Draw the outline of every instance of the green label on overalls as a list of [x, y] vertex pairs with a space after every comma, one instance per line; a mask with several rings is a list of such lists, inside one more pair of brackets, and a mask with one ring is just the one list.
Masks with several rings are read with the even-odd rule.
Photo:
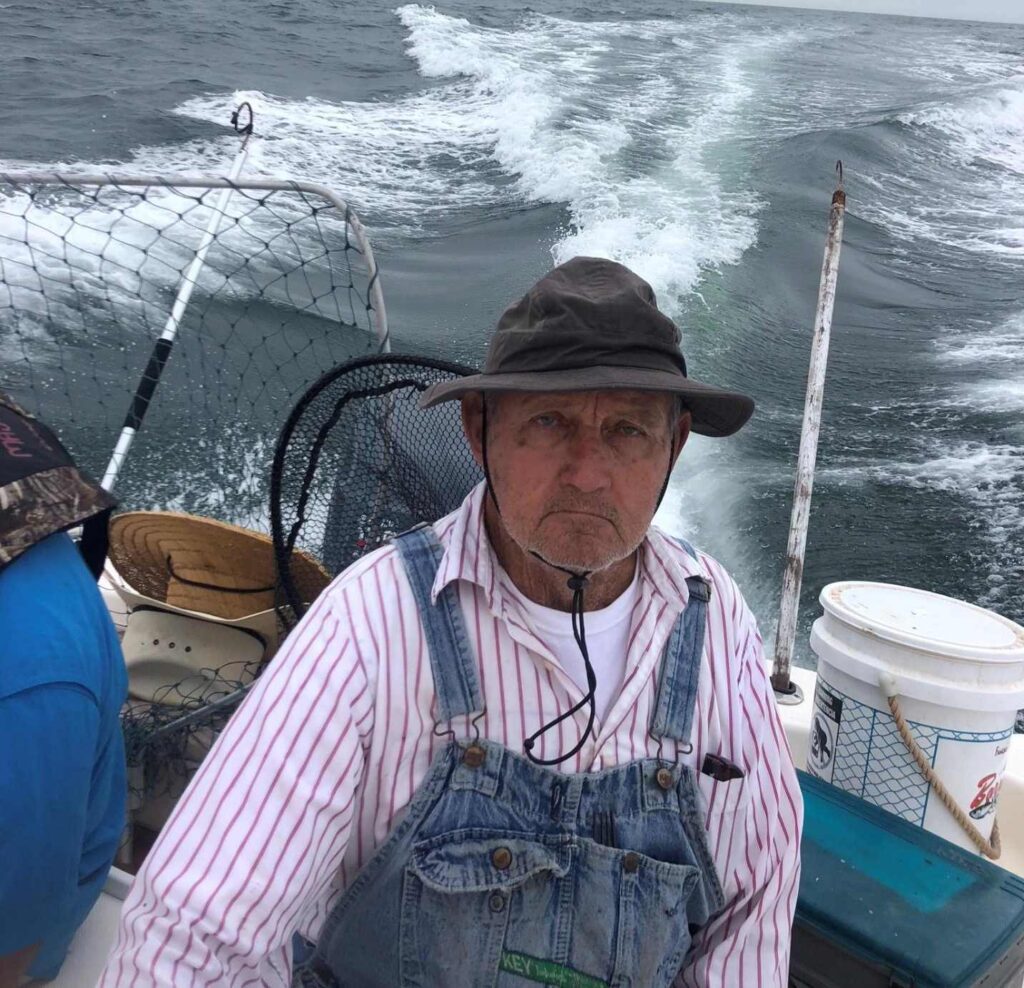
[[499, 966], [502, 971], [519, 975], [524, 978], [541, 984], [557, 986], [561, 988], [607, 988], [607, 983], [591, 976], [556, 963], [520, 954], [506, 951], [502, 953]]

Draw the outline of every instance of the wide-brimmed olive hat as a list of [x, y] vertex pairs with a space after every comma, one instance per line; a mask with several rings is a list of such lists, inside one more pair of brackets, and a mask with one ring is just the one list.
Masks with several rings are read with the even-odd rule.
[[722, 437], [738, 431], [752, 415], [755, 402], [744, 394], [720, 389], [688, 377], [677, 325], [658, 309], [654, 293], [649, 284], [623, 265], [601, 258], [577, 257], [550, 271], [500, 317], [481, 373], [435, 384], [424, 393], [420, 405], [425, 408], [475, 392], [507, 391], [512, 392], [622, 390], [665, 392], [679, 395], [692, 416], [692, 431], [709, 436]]

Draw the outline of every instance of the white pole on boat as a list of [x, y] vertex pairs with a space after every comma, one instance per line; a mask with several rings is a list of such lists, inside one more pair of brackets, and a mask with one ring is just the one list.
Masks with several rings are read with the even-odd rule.
[[[203, 266], [209, 249], [216, 237], [233, 189], [229, 186], [222, 191], [215, 202], [214, 209], [194, 257], [185, 273], [162, 333], [155, 345], [135, 393], [118, 440], [100, 485], [107, 491], [112, 489], [125, 459], [145, 416], [174, 344], [180, 324]], [[248, 143], [253, 131], [253, 116], [250, 104], [244, 101], [232, 115], [231, 121], [237, 133], [243, 135], [243, 141], [228, 176], [228, 182], [238, 179], [248, 154]], [[243, 111], [248, 111], [248, 121], [242, 124], [240, 118]]]
[[837, 162], [838, 183], [832, 198], [819, 287], [794, 496], [771, 682], [780, 702], [794, 698], [798, 688], [791, 682], [790, 675], [805, 554], [807, 533], [821, 418], [822, 405], [846, 203], [841, 162]]

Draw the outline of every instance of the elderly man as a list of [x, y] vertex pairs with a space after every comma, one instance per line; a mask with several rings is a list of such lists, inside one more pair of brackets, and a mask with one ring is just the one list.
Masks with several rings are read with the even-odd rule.
[[295, 976], [304, 985], [421, 986], [785, 985], [799, 867], [800, 793], [765, 671], [756, 624], [733, 581], [715, 561], [649, 526], [688, 433], [728, 436], [748, 420], [752, 401], [687, 378], [676, 326], [657, 309], [650, 286], [619, 264], [579, 257], [551, 272], [500, 319], [483, 374], [434, 386], [424, 405], [461, 398], [465, 433], [487, 478], [456, 512], [355, 563], [324, 592], [227, 728], [171, 819], [136, 881], [102, 985], [286, 985], [292, 977], [292, 935], [297, 929], [317, 945]]

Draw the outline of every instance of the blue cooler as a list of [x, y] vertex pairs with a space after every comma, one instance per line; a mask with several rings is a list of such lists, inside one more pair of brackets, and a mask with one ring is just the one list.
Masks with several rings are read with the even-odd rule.
[[[1024, 881], [985, 859], [805, 773], [798, 772], [805, 803], [801, 885], [794, 926], [790, 978], [794, 988], [1003, 988], [1020, 988], [1024, 979]], [[1022, 826], [1022, 821], [1005, 821], [1005, 825]]]

